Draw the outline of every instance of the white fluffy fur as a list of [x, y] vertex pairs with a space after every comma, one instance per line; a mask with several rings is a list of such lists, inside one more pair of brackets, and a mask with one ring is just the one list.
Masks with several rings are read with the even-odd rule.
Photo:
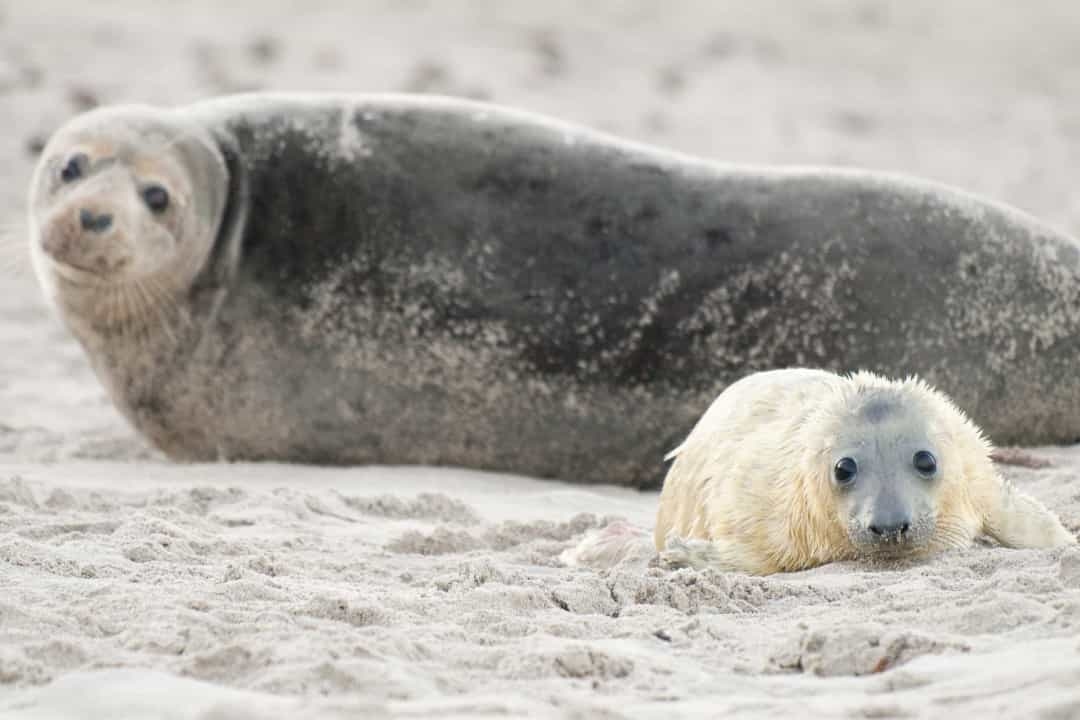
[[1044, 547], [1074, 544], [1076, 540], [1040, 502], [1016, 490], [999, 476], [990, 458], [991, 447], [978, 428], [942, 394], [915, 378], [895, 382], [866, 372], [844, 377], [818, 370], [794, 369], [756, 373], [728, 387], [714, 402], [683, 443], [669, 456], [674, 458], [661, 495], [653, 542], [666, 565], [712, 566], [758, 574], [798, 570], [859, 555], [849, 538], [831, 479], [830, 448], [841, 432], [851, 432], [851, 408], [860, 393], [888, 391], [914, 405], [941, 453], [942, 476], [935, 489], [937, 524], [927, 552], [967, 545], [978, 535], [985, 535], [1008, 547]]

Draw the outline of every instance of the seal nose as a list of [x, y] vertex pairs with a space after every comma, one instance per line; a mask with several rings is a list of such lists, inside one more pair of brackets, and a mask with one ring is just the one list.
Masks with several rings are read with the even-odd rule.
[[896, 524], [876, 524], [869, 527], [870, 531], [879, 536], [896, 535], [901, 535], [909, 531], [910, 527], [910, 522], [903, 522]]
[[899, 541], [910, 529], [910, 522], [905, 518], [890, 518], [876, 521], [869, 526], [869, 530], [875, 535], [883, 539], [895, 538]]
[[112, 214], [101, 213], [97, 214], [87, 209], [81, 209], [79, 213], [79, 218], [81, 226], [84, 230], [100, 233], [105, 231], [111, 226], [112, 220]]

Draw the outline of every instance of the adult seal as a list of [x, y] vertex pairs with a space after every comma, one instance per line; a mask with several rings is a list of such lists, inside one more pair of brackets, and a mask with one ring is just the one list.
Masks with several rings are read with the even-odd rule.
[[49, 140], [32, 181], [30, 242], [40, 282], [121, 412], [154, 444], [175, 459], [448, 464], [589, 482], [653, 486], [663, 477], [662, 457], [720, 390], [751, 371], [796, 365], [920, 374], [955, 397], [1001, 443], [1073, 442], [1080, 434], [1080, 375], [1073, 371], [1080, 335], [1080, 252], [1076, 242], [1013, 210], [931, 183], [854, 171], [728, 167], [622, 141], [549, 119], [480, 103], [420, 96], [244, 95], [168, 109], [117, 105], [76, 117]]

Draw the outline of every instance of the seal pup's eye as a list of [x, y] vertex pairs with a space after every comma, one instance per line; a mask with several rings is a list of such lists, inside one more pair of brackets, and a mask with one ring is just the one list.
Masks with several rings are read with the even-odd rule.
[[915, 453], [913, 457], [913, 465], [918, 472], [925, 477], [931, 477], [936, 473], [937, 467], [936, 459], [932, 453], [922, 450]]
[[164, 187], [154, 184], [143, 189], [142, 194], [143, 199], [149, 209], [156, 213], [164, 212], [169, 207], [169, 195]]
[[76, 153], [67, 160], [60, 172], [60, 179], [65, 183], [71, 183], [83, 176], [89, 163], [89, 158], [83, 153]]
[[854, 480], [858, 470], [857, 464], [855, 460], [849, 457], [844, 457], [839, 460], [834, 467], [834, 477], [837, 483], [842, 486], [850, 485]]

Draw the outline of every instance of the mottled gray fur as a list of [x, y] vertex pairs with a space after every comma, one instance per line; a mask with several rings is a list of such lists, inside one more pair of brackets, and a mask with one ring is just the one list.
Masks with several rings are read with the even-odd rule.
[[1015, 210], [927, 182], [866, 172], [722, 166], [629, 143], [543, 118], [466, 101], [394, 96], [266, 96], [230, 97], [172, 110], [113, 110], [101, 128], [155, 124], [166, 136], [201, 128], [193, 142], [228, 168], [213, 189], [228, 196], [211, 253], [194, 284], [172, 295], [168, 306], [136, 333], [77, 321], [84, 303], [58, 303], [118, 406], [138, 429], [174, 458], [457, 465], [581, 481], [655, 487], [664, 473], [662, 461], [726, 384], [754, 371], [795, 365], [919, 375], [948, 393], [999, 443], [1071, 442], [1080, 437], [1080, 380], [1073, 368], [1080, 337], [1080, 245]]

